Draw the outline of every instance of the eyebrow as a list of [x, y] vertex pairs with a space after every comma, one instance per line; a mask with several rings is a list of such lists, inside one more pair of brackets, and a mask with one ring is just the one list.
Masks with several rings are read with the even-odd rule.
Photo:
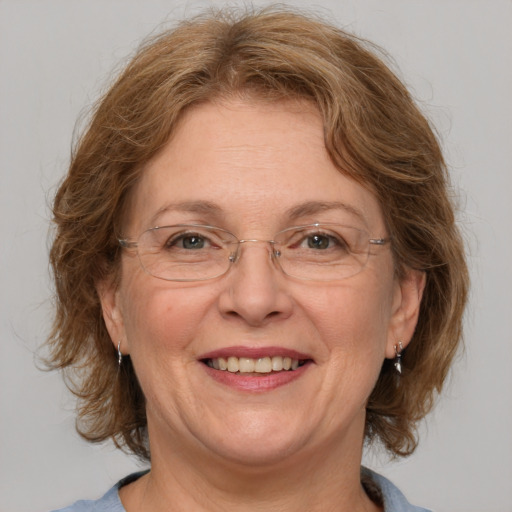
[[367, 225], [367, 220], [365, 216], [361, 211], [354, 207], [345, 203], [337, 201], [333, 202], [310, 201], [293, 207], [287, 210], [286, 214], [290, 220], [293, 220], [302, 217], [309, 216], [328, 211], [337, 210], [342, 210], [356, 217]]
[[[336, 201], [332, 202], [313, 201], [309, 201], [290, 208], [284, 214], [291, 222], [299, 218], [309, 216], [328, 211], [337, 210], [342, 210], [354, 216], [367, 225], [367, 220], [361, 211], [354, 207], [345, 203]], [[192, 213], [217, 218], [224, 217], [224, 210], [216, 204], [208, 201], [187, 201], [178, 203], [169, 203], [158, 210], [150, 219], [150, 225], [155, 226], [160, 216], [165, 213], [174, 211], [177, 212]]]
[[185, 201], [187, 202], [173, 203], [169, 203], [158, 210], [150, 219], [150, 223], [153, 227], [162, 214], [172, 211], [186, 213], [193, 213], [208, 216], [219, 217], [223, 217], [223, 210], [216, 204], [206, 201]]

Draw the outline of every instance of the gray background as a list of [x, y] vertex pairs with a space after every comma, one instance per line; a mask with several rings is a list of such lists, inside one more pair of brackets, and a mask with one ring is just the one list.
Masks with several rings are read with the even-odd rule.
[[[471, 302], [466, 321], [466, 351], [458, 359], [445, 395], [422, 429], [422, 443], [413, 458], [389, 464], [384, 457], [368, 456], [366, 462], [394, 480], [414, 502], [441, 512], [512, 512], [512, 291], [512, 168], [512, 2], [508, 0], [323, 0], [312, 6], [345, 27], [382, 45], [394, 57], [403, 77], [438, 128], [456, 187], [460, 187], [461, 223], [466, 234], [473, 282]], [[116, 480], [137, 467], [134, 461], [108, 446], [91, 446], [81, 440], [74, 431], [73, 403], [58, 374], [41, 373], [34, 364], [34, 353], [48, 332], [51, 316], [51, 296], [48, 276], [49, 204], [67, 163], [76, 119], [108, 83], [113, 66], [123, 62], [142, 38], [166, 21], [192, 14], [210, 2], [111, 0], [0, 0], [0, 333], [0, 512], [44, 511], [84, 497], [98, 497]], [[309, 7], [308, 3], [295, 0], [294, 5]]]

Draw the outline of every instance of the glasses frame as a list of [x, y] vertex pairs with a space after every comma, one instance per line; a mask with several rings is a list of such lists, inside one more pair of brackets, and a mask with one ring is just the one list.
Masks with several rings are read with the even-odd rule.
[[[365, 267], [369, 258], [371, 245], [383, 246], [391, 242], [391, 237], [373, 238], [374, 237], [367, 238], [368, 244], [368, 248], [367, 259], [361, 267], [356, 273], [337, 279], [319, 279], [297, 276], [287, 273], [282, 267], [280, 261], [281, 251], [275, 248], [276, 240], [246, 239], [240, 239], [230, 231], [212, 225], [202, 224], [175, 224], [169, 225], [155, 226], [145, 230], [138, 236], [137, 240], [126, 238], [118, 238], [118, 242], [121, 247], [128, 250], [136, 250], [137, 255], [141, 268], [149, 275], [155, 278], [172, 282], [198, 282], [212, 280], [226, 275], [232, 267], [241, 257], [241, 245], [245, 243], [268, 243], [271, 247], [270, 255], [276, 265], [283, 274], [292, 278], [306, 281], [329, 282], [340, 281], [354, 276], [360, 273]], [[138, 241], [146, 232], [175, 227], [192, 228], [214, 230], [225, 233], [232, 237], [236, 246], [236, 250], [228, 256], [229, 264], [225, 271], [210, 277], [202, 278], [175, 278], [171, 279], [155, 275], [148, 270], [144, 265], [141, 259], [138, 249], [139, 245]], [[368, 234], [365, 230], [343, 224], [335, 223], [313, 223], [304, 225], [292, 226], [280, 231], [273, 237], [276, 238], [283, 233], [302, 229], [335, 226], [339, 226], [353, 229]]]

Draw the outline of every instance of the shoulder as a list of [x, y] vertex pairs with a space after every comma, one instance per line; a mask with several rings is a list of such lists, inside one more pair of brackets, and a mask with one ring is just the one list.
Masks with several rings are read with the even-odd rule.
[[55, 511], [53, 512], [126, 512], [119, 498], [117, 486], [113, 486], [103, 497], [97, 500], [80, 500], [69, 506]]
[[410, 504], [401, 491], [390, 481], [384, 477], [364, 467], [361, 470], [361, 475], [364, 487], [370, 486], [370, 494], [377, 492], [384, 507], [384, 512], [431, 512], [430, 510], [416, 506]]
[[119, 490], [122, 486], [134, 481], [147, 472], [146, 471], [135, 473], [130, 475], [120, 481], [110, 489], [100, 498], [96, 500], [80, 500], [67, 507], [53, 511], [54, 512], [126, 512], [119, 497]]
[[97, 500], [80, 500], [69, 506], [55, 511], [53, 512], [126, 512], [120, 500], [118, 492], [118, 484], [113, 487], [103, 496]]

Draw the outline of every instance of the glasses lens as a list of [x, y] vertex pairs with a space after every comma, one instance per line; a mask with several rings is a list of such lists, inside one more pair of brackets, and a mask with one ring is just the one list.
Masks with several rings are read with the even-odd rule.
[[138, 242], [138, 254], [142, 267], [150, 274], [161, 279], [177, 281], [193, 281], [210, 279], [222, 275], [228, 270], [230, 263], [229, 257], [236, 247], [237, 240], [232, 234], [223, 230], [207, 226], [189, 225], [175, 225], [171, 226], [153, 228], [143, 233]]
[[319, 224], [288, 229], [281, 232], [275, 237], [276, 249], [280, 254], [278, 260], [283, 271], [290, 276], [311, 280], [329, 281], [343, 279], [357, 274], [365, 265], [368, 259], [369, 249], [369, 235], [364, 231], [351, 227], [340, 225], [331, 224], [317, 225]]

